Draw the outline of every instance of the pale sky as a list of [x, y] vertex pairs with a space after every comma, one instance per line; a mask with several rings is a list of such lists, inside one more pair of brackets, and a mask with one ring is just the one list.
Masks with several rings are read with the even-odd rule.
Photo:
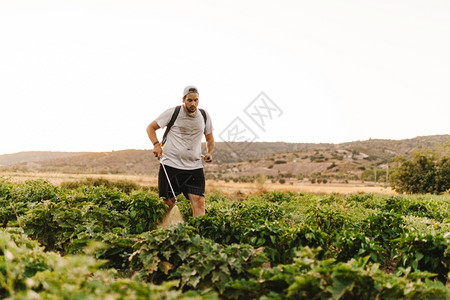
[[389, 139], [402, 139], [425, 135], [450, 134], [450, 1], [378, 0], [330, 1], [148, 1], [118, 0], [38, 1], [0, 0], [0, 154], [34, 150], [47, 151], [103, 151], [152, 148], [145, 131], [147, 125], [166, 109], [181, 104], [182, 89], [187, 85], [196, 85], [200, 93], [200, 106], [208, 111], [213, 122], [216, 141], [231, 140], [229, 132], [240, 133], [234, 140], [274, 141], [320, 143], [339, 143], [372, 138]]

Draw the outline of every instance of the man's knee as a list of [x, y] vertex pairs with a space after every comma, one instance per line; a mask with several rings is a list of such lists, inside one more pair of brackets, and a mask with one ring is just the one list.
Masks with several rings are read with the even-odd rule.
[[205, 215], [205, 199], [204, 197], [199, 195], [189, 194], [189, 197], [190, 199], [193, 212], [193, 217], [195, 217]]
[[205, 200], [202, 196], [201, 198], [198, 198], [195, 204], [198, 209], [204, 210], [205, 208]]
[[202, 196], [193, 194], [189, 194], [189, 199], [190, 197], [191, 202], [195, 203], [195, 204], [204, 206], [205, 204], [205, 198]]

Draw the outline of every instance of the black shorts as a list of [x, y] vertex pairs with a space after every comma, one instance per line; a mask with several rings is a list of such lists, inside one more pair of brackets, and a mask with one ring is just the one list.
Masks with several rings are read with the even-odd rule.
[[[164, 165], [166, 171], [173, 189], [176, 196], [183, 193], [186, 198], [189, 199], [188, 194], [192, 194], [202, 196], [204, 197], [205, 187], [205, 178], [204, 173], [202, 168], [191, 170], [184, 170], [171, 167]], [[160, 165], [158, 180], [159, 197], [163, 197], [165, 199], [173, 198], [174, 196], [169, 185], [167, 178], [162, 165]]]

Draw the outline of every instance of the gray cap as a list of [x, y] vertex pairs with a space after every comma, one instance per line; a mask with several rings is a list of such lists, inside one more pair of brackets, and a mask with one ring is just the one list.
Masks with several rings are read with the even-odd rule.
[[190, 85], [184, 88], [183, 95], [183, 99], [187, 94], [192, 93], [198, 93], [198, 89], [194, 86]]

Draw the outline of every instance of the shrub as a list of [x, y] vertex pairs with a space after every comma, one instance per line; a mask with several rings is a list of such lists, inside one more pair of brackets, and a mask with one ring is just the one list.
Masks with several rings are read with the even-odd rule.
[[440, 194], [450, 189], [450, 156], [448, 153], [450, 149], [450, 141], [441, 145], [443, 150], [439, 151], [427, 148], [414, 151], [410, 157], [404, 156], [395, 157], [395, 165], [391, 177], [391, 185], [397, 192], [404, 193], [427, 193]]
[[89, 177], [83, 180], [75, 181], [62, 182], [61, 187], [68, 189], [76, 189], [83, 186], [91, 186], [96, 187], [101, 186], [106, 187], [111, 189], [116, 188], [121, 191], [125, 193], [130, 194], [134, 190], [140, 189], [140, 186], [134, 182], [130, 180], [117, 180], [113, 181], [105, 178], [99, 177], [101, 178], [95, 178]]

